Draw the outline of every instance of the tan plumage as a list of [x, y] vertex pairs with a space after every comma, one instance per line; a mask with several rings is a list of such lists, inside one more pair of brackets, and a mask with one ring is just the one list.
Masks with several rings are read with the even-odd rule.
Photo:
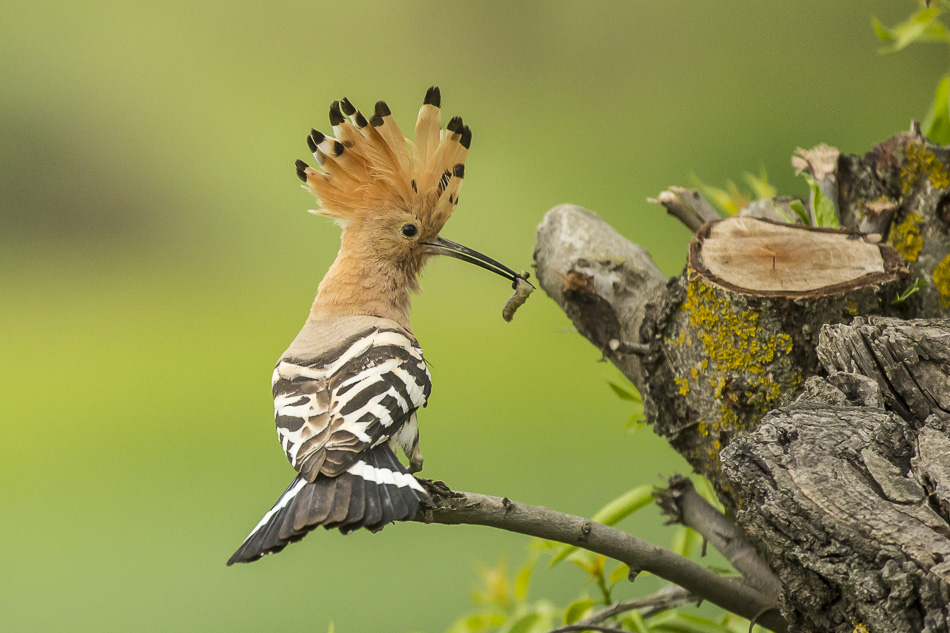
[[436, 150], [440, 142], [441, 136], [440, 108], [430, 103], [424, 103], [419, 112], [414, 134], [415, 140], [414, 152], [415, 156], [413, 178], [419, 183], [422, 179], [422, 175], [430, 171]]
[[336, 139], [315, 131], [308, 140], [318, 162], [319, 171], [298, 161], [298, 172], [308, 189], [320, 199], [321, 205], [314, 213], [333, 218], [345, 224], [388, 209], [407, 209], [418, 218], [432, 235], [437, 235], [454, 210], [464, 173], [457, 165], [464, 165], [472, 134], [459, 117], [452, 118], [446, 131], [441, 130], [441, 113], [437, 89], [431, 89], [420, 111], [416, 126], [417, 143], [413, 145], [402, 134], [385, 102], [377, 102], [374, 115], [369, 121], [345, 99], [331, 106], [331, 121]]

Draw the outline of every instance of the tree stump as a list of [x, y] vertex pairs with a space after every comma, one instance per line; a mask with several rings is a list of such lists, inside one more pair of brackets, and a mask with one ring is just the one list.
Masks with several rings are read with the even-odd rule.
[[815, 349], [822, 324], [850, 322], [856, 314], [875, 314], [885, 310], [904, 270], [901, 258], [893, 248], [860, 233], [786, 224], [744, 216], [706, 223], [690, 244], [687, 271], [668, 287], [658, 310], [645, 320], [640, 339], [654, 343], [645, 362], [646, 378], [641, 387], [655, 431], [667, 438], [688, 461], [727, 495], [728, 489], [720, 474], [719, 453], [736, 436], [752, 430], [765, 413], [792, 400], [800, 391], [805, 379], [820, 368]]

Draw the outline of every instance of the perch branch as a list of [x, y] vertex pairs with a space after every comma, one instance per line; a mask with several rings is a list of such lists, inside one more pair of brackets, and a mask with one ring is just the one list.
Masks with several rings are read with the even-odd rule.
[[698, 494], [689, 479], [680, 475], [675, 475], [669, 479], [669, 487], [654, 494], [659, 506], [673, 521], [693, 529], [728, 559], [733, 566], [751, 583], [767, 594], [778, 595], [781, 591], [780, 581], [746, 539], [740, 528]]
[[684, 588], [696, 596], [748, 619], [768, 610], [760, 619], [761, 625], [778, 632], [785, 632], [788, 626], [777, 610], [777, 594], [767, 594], [739, 579], [723, 577], [692, 561], [619, 530], [578, 516], [561, 513], [544, 507], [514, 502], [508, 499], [472, 493], [452, 491], [440, 482], [428, 482], [432, 502], [415, 519], [427, 523], [484, 525], [580, 547], [624, 563], [634, 572], [646, 571]]

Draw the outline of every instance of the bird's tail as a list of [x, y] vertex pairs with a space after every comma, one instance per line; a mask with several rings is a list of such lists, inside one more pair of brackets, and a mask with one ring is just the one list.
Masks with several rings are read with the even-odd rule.
[[288, 544], [302, 539], [308, 532], [321, 525], [328, 529], [337, 528], [345, 534], [362, 527], [375, 531], [394, 521], [412, 519], [416, 514], [421, 501], [428, 500], [428, 496], [415, 478], [407, 472], [386, 443], [374, 449], [344, 473], [336, 477], [319, 476], [311, 484], [300, 476], [293, 481], [274, 506], [262, 519], [228, 561], [229, 566], [237, 562], [252, 562], [268, 554], [279, 552]]

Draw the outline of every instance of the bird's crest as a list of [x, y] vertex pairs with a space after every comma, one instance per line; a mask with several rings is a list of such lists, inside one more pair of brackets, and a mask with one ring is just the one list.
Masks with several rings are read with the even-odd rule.
[[392, 209], [403, 209], [415, 215], [429, 229], [437, 233], [449, 218], [456, 205], [464, 175], [464, 164], [471, 141], [471, 132], [460, 117], [453, 117], [443, 131], [441, 127], [441, 96], [438, 87], [432, 87], [427, 92], [415, 126], [415, 144], [404, 137], [385, 101], [376, 102], [374, 115], [368, 120], [346, 99], [332, 103], [329, 114], [334, 137], [313, 130], [307, 141], [320, 169], [314, 169], [302, 161], [297, 161], [297, 173], [308, 189], [319, 198], [321, 207], [313, 213], [333, 218], [345, 225], [354, 220], [369, 220]]

